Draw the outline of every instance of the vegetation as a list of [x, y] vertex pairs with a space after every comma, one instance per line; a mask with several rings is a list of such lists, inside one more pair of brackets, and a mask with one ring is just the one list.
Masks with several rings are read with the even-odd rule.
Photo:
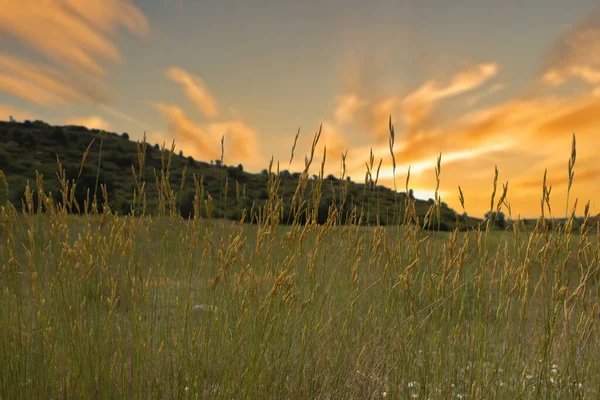
[[[346, 208], [351, 185], [341, 173], [338, 196], [324, 207], [322, 199], [334, 182], [323, 178], [323, 166], [317, 180], [309, 179], [309, 167], [294, 181], [269, 169], [263, 177], [264, 202], [247, 207], [237, 184], [235, 203], [229, 203], [229, 167], [220, 167], [222, 188], [207, 194], [203, 179], [193, 179], [191, 212], [182, 214], [179, 199], [185, 199], [187, 187], [172, 184], [173, 148], [156, 173], [155, 197], [150, 200], [145, 143], [140, 144], [132, 174], [130, 214], [124, 217], [111, 207], [106, 167], [117, 155], [112, 137], [99, 138], [105, 146], [88, 173], [66, 173], [65, 164], [58, 160], [59, 193], [51, 195], [40, 176], [25, 187], [22, 212], [6, 200], [0, 209], [0, 357], [4, 361], [0, 382], [0, 398], [456, 398], [598, 398], [600, 394], [599, 275], [600, 255], [598, 223], [590, 224], [588, 202], [580, 230], [573, 230], [575, 205], [563, 223], [549, 229], [546, 218], [540, 218], [530, 232], [518, 219], [503, 230], [488, 229], [498, 220], [490, 217], [464, 233], [459, 222], [451, 232], [441, 232], [442, 206], [438, 194], [421, 219], [417, 213], [418, 200], [399, 195], [390, 226], [361, 224], [371, 214], [382, 220], [375, 187], [368, 182], [364, 189], [367, 201]], [[92, 193], [97, 187], [100, 199], [77, 203], [82, 176], [88, 176]], [[215, 219], [217, 196], [223, 201], [221, 211], [227, 215], [229, 204], [239, 204], [240, 220]], [[498, 197], [493, 190], [491, 216], [504, 211], [508, 193], [506, 185]], [[10, 194], [9, 175], [0, 172], [0, 185]], [[294, 182], [289, 203], [282, 200], [286, 183]], [[574, 142], [568, 171], [571, 183], [576, 159]], [[87, 147], [80, 170], [93, 161], [91, 147]], [[63, 130], [69, 144], [78, 139], [68, 127]], [[247, 183], [258, 178], [233, 168]], [[394, 130], [390, 121], [390, 151], [393, 147]], [[16, 165], [11, 173], [27, 174]], [[438, 188], [441, 159], [436, 167]], [[153, 203], [156, 213], [146, 212]]]
[[[131, 170], [133, 165], [145, 186], [146, 204], [145, 215], [158, 214], [158, 191], [155, 180], [161, 179], [160, 172], [168, 162], [171, 173], [165, 178], [174, 189], [177, 199], [176, 210], [186, 219], [193, 209], [195, 178], [204, 189], [205, 200], [209, 193], [213, 199], [213, 217], [238, 221], [246, 211], [246, 220], [256, 222], [258, 216], [257, 212], [268, 200], [267, 185], [270, 173], [277, 173], [283, 178], [278, 193], [284, 203], [282, 221], [285, 225], [291, 222], [291, 202], [301, 174], [283, 170], [277, 171], [276, 164], [258, 174], [245, 172], [242, 164], [226, 166], [221, 159], [210, 163], [196, 160], [172, 149], [148, 145], [141, 150], [138, 143], [130, 141], [127, 132], [120, 135], [109, 133], [100, 141], [100, 131], [76, 126], [53, 127], [41, 121], [23, 122], [0, 122], [0, 167], [6, 174], [10, 190], [7, 196], [11, 203], [20, 210], [27, 180], [36, 182], [36, 171], [42, 176], [45, 189], [53, 194], [53, 201], [61, 203], [60, 183], [56, 178], [57, 162], [61, 165], [67, 180], [78, 179], [75, 197], [80, 206], [87, 199], [90, 204], [93, 197], [101, 143], [103, 147], [99, 184], [105, 185], [111, 209], [121, 215], [130, 214], [136, 182]], [[362, 224], [376, 224], [375, 209], [379, 210], [379, 223], [385, 225], [396, 224], [391, 215], [404, 218], [398, 205], [404, 203], [405, 193], [397, 193], [376, 183], [376, 175], [369, 181], [370, 185], [356, 183], [329, 175], [324, 183], [321, 195], [322, 206], [317, 222], [323, 224], [327, 217], [327, 209], [334, 199], [339, 201], [343, 189], [347, 198], [343, 218], [355, 207], [365, 211]], [[457, 215], [444, 204], [441, 208], [441, 230], [450, 230], [456, 227]], [[415, 203], [415, 213], [422, 221], [430, 205], [418, 199]], [[482, 220], [460, 215], [461, 230], [476, 226]], [[307, 184], [309, 192], [318, 177], [313, 177]], [[143, 153], [142, 165], [139, 164], [138, 149]], [[93, 188], [88, 199], [86, 188]], [[82, 156], [85, 152], [86, 158], [82, 169]]]

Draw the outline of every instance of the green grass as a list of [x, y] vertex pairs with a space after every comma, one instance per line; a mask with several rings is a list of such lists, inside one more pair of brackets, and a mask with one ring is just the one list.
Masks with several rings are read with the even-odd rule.
[[[310, 185], [303, 177], [297, 183], [300, 208], [292, 210], [292, 224], [283, 225], [279, 175], [271, 174], [265, 185], [267, 196], [254, 224], [212, 218], [211, 199], [194, 186], [194, 218], [183, 219], [177, 209], [179, 187], [170, 187], [167, 168], [158, 173], [155, 203], [159, 214], [122, 216], [111, 210], [110, 201], [94, 203], [90, 212], [76, 216], [69, 213], [72, 185], [63, 180], [64, 202], [58, 203], [40, 187], [37, 198], [45, 205], [34, 210], [32, 192], [25, 191], [25, 210], [20, 212], [10, 203], [1, 206], [0, 233], [0, 399], [41, 398], [360, 398], [598, 398], [600, 394], [599, 276], [600, 252], [598, 236], [585, 230], [574, 231], [563, 225], [552, 231], [541, 222], [527, 232], [518, 222], [505, 231], [490, 230], [490, 221], [469, 232], [424, 230], [412, 202], [400, 203], [407, 222], [391, 226], [363, 226], [357, 223], [362, 213], [354, 207], [355, 216], [342, 219], [338, 208], [330, 206], [326, 224], [318, 224], [322, 178]], [[438, 198], [427, 217], [436, 220], [440, 207]], [[497, 197], [497, 211], [503, 208], [507, 192]], [[144, 208], [142, 199], [133, 209]]]

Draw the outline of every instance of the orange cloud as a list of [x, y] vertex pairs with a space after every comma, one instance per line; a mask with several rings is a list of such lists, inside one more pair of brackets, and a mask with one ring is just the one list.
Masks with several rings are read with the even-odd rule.
[[220, 159], [220, 152], [218, 138], [211, 138], [205, 130], [200, 126], [191, 121], [183, 111], [179, 107], [162, 104], [156, 104], [155, 106], [163, 115], [166, 119], [169, 133], [173, 136], [180, 147], [185, 147], [187, 152], [200, 159], [206, 159], [211, 160]]
[[416, 127], [430, 116], [436, 103], [442, 99], [460, 94], [477, 88], [490, 78], [496, 75], [498, 71], [498, 66], [494, 63], [478, 64], [466, 71], [461, 72], [455, 75], [447, 85], [439, 85], [432, 81], [427, 82], [405, 98], [402, 103], [404, 124], [410, 130], [414, 130]]
[[353, 121], [354, 117], [357, 112], [368, 104], [367, 100], [362, 99], [356, 94], [352, 93], [339, 96], [336, 98], [337, 104], [334, 112], [334, 116], [337, 123], [342, 124], [348, 123]]
[[[348, 148], [347, 142], [341, 130], [341, 128], [337, 123], [329, 121], [323, 121], [322, 126], [321, 135], [319, 141], [310, 170], [316, 174], [321, 168], [324, 150], [326, 149], [326, 162], [324, 170], [325, 177], [330, 174], [339, 175], [341, 171], [341, 154], [346, 152]], [[304, 170], [305, 166], [305, 162], [304, 157], [298, 157], [294, 166], [294, 170]], [[310, 135], [305, 137], [305, 147], [309, 153], [313, 141], [314, 135]], [[295, 154], [300, 154], [297, 150]]]
[[549, 138], [555, 136], [563, 137], [571, 132], [579, 133], [579, 135], [586, 134], [596, 134], [600, 125], [600, 100], [596, 97], [587, 97], [579, 101], [568, 104], [564, 104], [562, 110], [558, 110], [536, 129], [535, 135], [542, 138]]
[[13, 117], [17, 121], [29, 120], [33, 120], [34, 118], [33, 114], [27, 111], [8, 105], [4, 104], [0, 104], [0, 120], [9, 120], [10, 117]]
[[[444, 85], [439, 84], [432, 80], [428, 81], [411, 93], [405, 96], [397, 95], [384, 95], [366, 96], [359, 94], [358, 89], [365, 91], [365, 86], [370, 82], [360, 74], [352, 82], [351, 86], [355, 86], [358, 90], [351, 90], [336, 98], [337, 102], [334, 114], [336, 124], [343, 125], [354, 122], [362, 129], [373, 135], [379, 144], [387, 143], [389, 134], [388, 121], [389, 116], [401, 113], [405, 128], [404, 135], [412, 135], [424, 127], [424, 122], [430, 119], [437, 103], [443, 99], [461, 94], [476, 89], [498, 73], [499, 67], [494, 63], [483, 63], [471, 67], [454, 75], [450, 81]], [[499, 84], [488, 90], [488, 94], [501, 90], [504, 86]]]
[[224, 144], [225, 148], [224, 161], [236, 164], [242, 162], [254, 167], [264, 161], [259, 151], [255, 132], [243, 122], [238, 120], [204, 124], [197, 124], [190, 120], [182, 110], [175, 106], [160, 103], [152, 105], [161, 112], [167, 121], [168, 131], [171, 136], [175, 138], [177, 147], [198, 159], [211, 160], [221, 159], [221, 137], [225, 137]]
[[467, 100], [467, 105], [472, 106], [476, 104], [480, 100], [504, 89], [505, 88], [505, 84], [501, 83], [497, 83], [485, 91], [472, 96]]
[[95, 116], [89, 117], [67, 117], [63, 122], [64, 125], [69, 125], [84, 126], [90, 129], [99, 129], [107, 131], [111, 131], [111, 127], [110, 123], [99, 117]]
[[212, 93], [208, 89], [201, 78], [178, 67], [173, 67], [168, 70], [167, 74], [170, 79], [178, 83], [183, 87], [186, 94], [200, 112], [207, 118], [213, 118], [218, 116], [219, 112], [216, 104], [216, 100]]
[[224, 145], [224, 161], [236, 164], [240, 162], [248, 163], [252, 166], [259, 165], [260, 162], [264, 162], [258, 148], [256, 135], [255, 131], [248, 126], [244, 122], [237, 120], [233, 120], [223, 122], [206, 124], [204, 127], [211, 137], [217, 137], [219, 141], [219, 147], [221, 137], [225, 136]]
[[86, 103], [97, 102], [102, 103], [107, 101], [105, 90], [98, 88], [86, 88], [86, 85], [74, 86], [67, 75], [54, 68], [43, 66], [38, 66], [8, 55], [0, 54], [0, 90], [42, 106], [47, 106], [68, 103]]
[[547, 53], [542, 75], [543, 81], [554, 86], [558, 86], [570, 78], [578, 78], [583, 81], [595, 85], [600, 83], [600, 11], [590, 15], [578, 24], [564, 31], [556, 40]]
[[[596, 165], [596, 150], [600, 145], [600, 138], [597, 134], [597, 128], [600, 124], [600, 98], [589, 95], [574, 97], [559, 97], [551, 96], [544, 98], [511, 100], [497, 106], [469, 113], [449, 125], [430, 129], [408, 137], [400, 136], [395, 154], [397, 163], [397, 184], [402, 187], [409, 164], [411, 168], [411, 182], [422, 191], [429, 187], [435, 187], [434, 167], [438, 154], [442, 152], [442, 189], [449, 193], [457, 192], [457, 185], [461, 186], [470, 199], [468, 213], [481, 216], [488, 208], [495, 164], [501, 172], [500, 181], [508, 180], [512, 183], [509, 190], [515, 211], [523, 215], [534, 216], [539, 214], [539, 196], [544, 169], [548, 167], [550, 182], [558, 188], [553, 190], [554, 206], [564, 210], [566, 197], [567, 161], [570, 155], [571, 135], [576, 134], [578, 143], [575, 181], [571, 204], [576, 196], [581, 201], [594, 198], [597, 194], [594, 188], [600, 186], [600, 169]], [[388, 146], [381, 146], [375, 151], [376, 157], [384, 157], [384, 178], [389, 180], [392, 175]], [[364, 174], [364, 166], [357, 162], [352, 167], [353, 177]], [[448, 200], [448, 204], [458, 207], [457, 196]], [[557, 163], [556, 156], [562, 154], [563, 158]], [[489, 193], [481, 190], [489, 186]]]
[[147, 19], [129, 0], [22, 0], [18, 1], [4, 0], [1, 5], [0, 22], [0, 29], [10, 34], [56, 63], [83, 74], [98, 77], [103, 76], [105, 72], [99, 59], [120, 60], [120, 53], [110, 36], [116, 28], [122, 26], [139, 37], [146, 37], [149, 31]]

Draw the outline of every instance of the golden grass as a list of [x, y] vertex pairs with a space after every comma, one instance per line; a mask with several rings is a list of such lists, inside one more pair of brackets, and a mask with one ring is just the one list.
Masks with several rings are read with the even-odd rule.
[[[58, 160], [63, 202], [54, 204], [38, 175], [34, 189], [28, 183], [21, 213], [9, 203], [0, 208], [0, 358], [4, 362], [0, 382], [0, 398], [441, 398], [598, 398], [600, 394], [599, 276], [600, 254], [598, 236], [590, 236], [589, 202], [584, 209], [586, 223], [579, 233], [571, 230], [577, 200], [565, 225], [550, 231], [543, 217], [530, 233], [517, 222], [508, 231], [491, 231], [492, 217], [470, 232], [425, 231], [419, 226], [413, 200], [406, 196], [395, 226], [360, 226], [370, 213], [378, 213], [376, 187], [380, 166], [371, 155], [366, 165], [365, 191], [371, 198], [368, 209], [352, 209], [350, 218], [342, 219], [346, 189], [329, 205], [327, 223], [316, 224], [323, 191], [324, 154], [317, 181], [310, 181], [309, 173], [322, 129], [318, 130], [291, 203], [293, 219], [284, 225], [279, 165], [269, 164], [268, 199], [262, 208], [245, 209], [241, 221], [234, 223], [212, 219], [213, 198], [204, 191], [202, 178], [194, 176], [194, 212], [191, 219], [183, 220], [177, 210], [182, 187], [172, 189], [169, 178], [174, 142], [169, 151], [162, 145], [162, 168], [152, 178], [158, 189], [159, 215], [147, 216], [145, 189], [153, 180], [142, 175], [146, 137], [138, 146], [138, 168], [131, 166], [135, 185], [131, 215], [121, 218], [111, 210], [104, 187], [102, 213], [95, 196], [83, 205], [73, 203], [75, 182], [64, 175]], [[510, 211], [508, 181], [496, 201], [498, 172], [496, 168], [489, 212]], [[436, 191], [435, 202], [423, 220], [423, 226], [439, 226], [441, 201]], [[552, 215], [549, 199], [551, 190], [544, 182], [540, 212]], [[574, 176], [576, 155], [574, 136], [568, 171], [570, 186]], [[436, 189], [441, 181], [441, 154], [436, 164]], [[38, 191], [40, 206], [34, 214], [32, 190]], [[393, 156], [394, 128], [390, 118], [390, 150]], [[342, 154], [342, 178], [344, 183], [346, 154]], [[81, 208], [85, 213], [77, 218], [69, 212]], [[464, 195], [459, 186], [459, 199], [464, 210]], [[245, 195], [236, 185], [238, 202]], [[408, 192], [410, 170], [405, 185]]]

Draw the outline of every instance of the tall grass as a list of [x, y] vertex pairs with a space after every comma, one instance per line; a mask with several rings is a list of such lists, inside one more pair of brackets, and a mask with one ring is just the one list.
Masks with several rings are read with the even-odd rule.
[[[84, 215], [73, 216], [75, 182], [64, 176], [58, 160], [63, 202], [56, 204], [44, 189], [41, 175], [32, 187], [28, 181], [21, 212], [10, 204], [1, 204], [0, 247], [0, 398], [320, 398], [596, 398], [600, 397], [598, 269], [600, 264], [598, 237], [587, 227], [578, 233], [571, 230], [575, 206], [566, 225], [551, 232], [543, 218], [530, 233], [517, 221], [508, 232], [491, 231], [491, 219], [470, 232], [430, 232], [419, 226], [439, 225], [441, 199], [439, 193], [421, 225], [411, 198], [397, 206], [396, 227], [363, 226], [359, 223], [378, 211], [376, 185], [379, 169], [369, 156], [364, 194], [370, 198], [368, 210], [352, 208], [345, 216], [345, 153], [342, 157], [340, 198], [333, 198], [325, 225], [316, 224], [322, 197], [326, 151], [315, 182], [308, 175], [322, 130], [318, 130], [291, 203], [291, 223], [284, 225], [279, 166], [269, 165], [268, 199], [262, 208], [249, 207], [238, 185], [236, 195], [243, 216], [237, 224], [212, 218], [213, 197], [204, 190], [202, 177], [194, 177], [194, 214], [184, 220], [177, 211], [183, 187], [173, 189], [169, 182], [172, 148], [162, 147], [162, 169], [154, 174], [160, 212], [152, 217], [145, 213], [147, 177], [143, 177], [145, 138], [138, 146], [138, 168], [132, 167], [134, 193], [130, 216], [120, 217], [111, 210], [105, 186], [101, 188], [103, 206], [83, 204]], [[507, 182], [496, 203], [497, 173], [496, 169], [490, 211], [510, 210]], [[544, 180], [541, 207], [550, 212], [550, 190]], [[568, 173], [570, 190], [575, 168], [575, 139]], [[441, 154], [436, 164], [436, 189], [441, 180]], [[390, 118], [390, 150], [393, 157], [394, 129]], [[33, 190], [41, 203], [34, 214]], [[464, 195], [459, 186], [460, 202], [464, 210]], [[583, 218], [589, 220], [589, 202]], [[408, 192], [410, 169], [405, 182]]]

